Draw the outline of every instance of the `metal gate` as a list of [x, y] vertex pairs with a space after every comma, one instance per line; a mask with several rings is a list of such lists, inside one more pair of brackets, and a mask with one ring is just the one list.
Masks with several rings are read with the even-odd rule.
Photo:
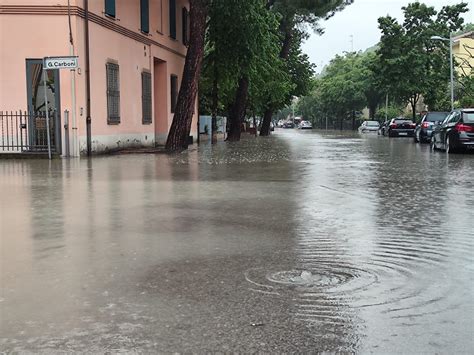
[[[42, 111], [35, 112], [21, 111], [0, 111], [0, 153], [12, 153], [39, 152], [48, 153], [46, 116], [46, 112]], [[57, 123], [60, 122], [59, 115], [56, 111], [49, 111], [49, 119], [51, 146], [52, 151], [56, 153], [60, 153], [60, 131]]]

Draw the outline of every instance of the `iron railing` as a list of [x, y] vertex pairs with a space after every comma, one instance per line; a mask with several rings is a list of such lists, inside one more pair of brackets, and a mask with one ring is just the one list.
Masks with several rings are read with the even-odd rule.
[[[0, 111], [0, 153], [44, 152], [48, 151], [46, 112], [29, 112], [21, 111]], [[55, 119], [55, 111], [49, 113], [51, 149], [55, 152], [55, 129], [54, 125]]]

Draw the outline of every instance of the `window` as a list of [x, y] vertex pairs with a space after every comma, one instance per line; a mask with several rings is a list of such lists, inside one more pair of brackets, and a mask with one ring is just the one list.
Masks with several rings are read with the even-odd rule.
[[145, 33], [149, 33], [149, 0], [140, 0], [140, 20], [141, 26], [140, 30]]
[[185, 46], [189, 45], [188, 44], [189, 37], [188, 30], [188, 11], [186, 7], [183, 7], [182, 10], [182, 41]]
[[466, 123], [474, 123], [474, 112], [464, 112], [463, 117], [463, 122]]
[[177, 90], [177, 85], [178, 77], [175, 75], [171, 75], [171, 81], [170, 79], [171, 89], [171, 113], [174, 113], [177, 102], [178, 91]]
[[105, 14], [107, 15], [115, 18], [116, 16], [116, 5], [115, 0], [105, 0]]
[[457, 123], [461, 118], [461, 112], [456, 112], [453, 116], [449, 123]]
[[169, 0], [169, 19], [170, 33], [170, 37], [174, 39], [176, 39], [176, 0]]
[[108, 124], [116, 124], [120, 123], [120, 100], [119, 77], [119, 65], [115, 63], [106, 63], [106, 73], [107, 95], [107, 120]]
[[152, 98], [151, 77], [151, 73], [147, 72], [142, 72], [142, 124], [148, 124], [152, 123]]

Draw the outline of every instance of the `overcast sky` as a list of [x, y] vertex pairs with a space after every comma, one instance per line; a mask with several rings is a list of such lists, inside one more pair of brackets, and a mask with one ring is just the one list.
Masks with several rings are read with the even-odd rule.
[[[353, 50], [364, 50], [378, 43], [380, 36], [377, 20], [379, 17], [389, 15], [396, 18], [400, 21], [403, 19], [402, 6], [415, 1], [403, 0], [355, 0], [353, 4], [327, 21], [320, 24], [325, 28], [325, 33], [321, 36], [313, 35], [304, 43], [303, 48], [304, 52], [308, 54], [312, 62], [318, 66], [317, 72], [320, 72], [322, 66], [327, 64], [337, 54], [341, 54], [345, 51], [351, 51], [353, 46]], [[428, 5], [433, 6], [438, 10], [445, 5], [450, 5], [462, 2], [457, 0], [424, 0], [423, 2]], [[470, 12], [466, 13], [464, 17], [466, 22], [474, 22], [474, 0], [463, 0], [469, 4]], [[353, 36], [353, 45], [352, 43], [351, 36]]]

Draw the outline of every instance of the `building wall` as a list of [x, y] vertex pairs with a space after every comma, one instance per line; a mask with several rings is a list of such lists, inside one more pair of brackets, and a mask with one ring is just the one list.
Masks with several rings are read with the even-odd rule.
[[453, 54], [456, 59], [459, 66], [457, 69], [459, 75], [466, 76], [471, 75], [472, 69], [470, 69], [474, 67], [474, 41], [473, 34], [471, 34], [471, 37], [460, 38], [459, 40], [455, 41], [453, 48]]
[[[89, 24], [90, 42], [91, 112], [92, 147], [95, 153], [126, 146], [164, 144], [172, 121], [170, 75], [176, 75], [180, 84], [185, 59], [186, 49], [182, 42], [181, 25], [181, 8], [187, 5], [187, 1], [177, 0], [177, 41], [169, 37], [169, 0], [150, 0], [150, 32], [146, 34], [140, 32], [140, 0], [116, 0], [116, 18], [110, 18], [104, 15], [104, 0], [89, 0], [90, 19]], [[83, 0], [71, 0], [71, 24], [75, 47], [69, 45], [67, 0], [0, 0], [0, 41], [2, 45], [0, 56], [0, 110], [27, 109], [25, 58], [41, 58], [45, 56], [79, 55], [79, 67], [77, 71], [60, 70], [61, 110], [69, 110], [73, 132], [77, 132], [77, 137], [72, 137], [72, 153], [86, 152], [85, 49]], [[109, 60], [119, 64], [120, 86], [120, 124], [111, 125], [107, 123], [106, 64]], [[153, 123], [142, 124], [141, 75], [143, 69], [152, 73]], [[197, 138], [197, 104], [191, 134]], [[76, 106], [71, 98], [75, 90]], [[77, 130], [74, 130], [73, 118], [75, 118]]]

